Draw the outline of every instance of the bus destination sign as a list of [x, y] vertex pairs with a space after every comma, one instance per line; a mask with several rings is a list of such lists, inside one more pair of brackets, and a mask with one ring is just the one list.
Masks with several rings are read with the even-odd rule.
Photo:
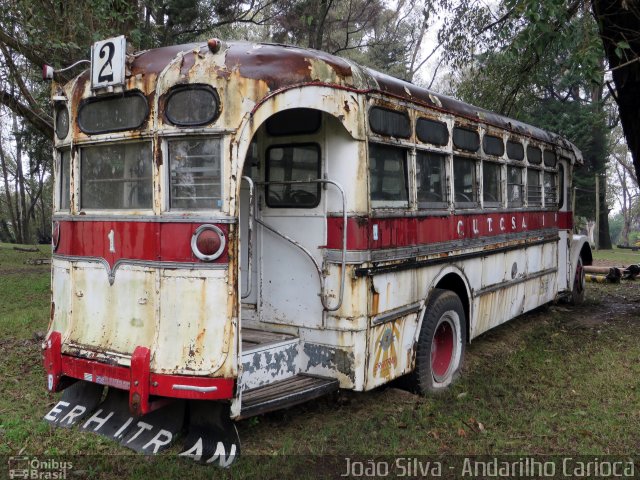
[[92, 48], [91, 63], [91, 81], [92, 89], [97, 89], [111, 86], [124, 85], [125, 73], [126, 40], [124, 35], [95, 42]]

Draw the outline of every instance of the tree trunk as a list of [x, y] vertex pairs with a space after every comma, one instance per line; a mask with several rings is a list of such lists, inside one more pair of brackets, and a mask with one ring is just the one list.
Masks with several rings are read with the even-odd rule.
[[[640, 178], [640, 37], [640, 7], [637, 2], [633, 2], [626, 0], [591, 0], [592, 9], [598, 25], [600, 35], [612, 74], [613, 81], [615, 85], [615, 100], [618, 106], [623, 131], [629, 148], [631, 152], [637, 177]], [[630, 48], [623, 48], [626, 42]]]
[[[4, 149], [0, 137], [0, 165], [2, 169], [5, 191], [7, 205], [7, 209], [11, 218], [11, 226], [13, 231], [11, 235], [12, 241], [16, 242], [17, 232], [17, 227], [16, 216], [15, 216], [9, 180], [8, 171], [6, 166], [6, 162], [4, 153]], [[7, 226], [7, 233], [9, 230]], [[6, 221], [5, 224], [6, 227]]]

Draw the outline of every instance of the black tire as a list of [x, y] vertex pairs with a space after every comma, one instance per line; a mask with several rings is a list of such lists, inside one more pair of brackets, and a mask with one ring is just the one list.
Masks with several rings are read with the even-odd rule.
[[586, 283], [584, 267], [583, 261], [581, 255], [578, 258], [570, 300], [570, 304], [575, 305], [583, 304], [585, 297]]
[[434, 289], [427, 306], [418, 339], [415, 364], [415, 368], [410, 377], [412, 386], [419, 394], [426, 395], [441, 392], [447, 388], [458, 376], [463, 363], [466, 341], [466, 322], [464, 310], [461, 300], [454, 292], [448, 290]]

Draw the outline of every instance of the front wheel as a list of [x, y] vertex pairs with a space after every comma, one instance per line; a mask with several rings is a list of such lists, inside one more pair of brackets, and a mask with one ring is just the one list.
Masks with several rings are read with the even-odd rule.
[[464, 309], [460, 298], [452, 291], [436, 289], [432, 294], [425, 312], [418, 340], [414, 373], [412, 373], [412, 383], [417, 391], [424, 395], [441, 391], [450, 385], [457, 377], [463, 362], [466, 339], [466, 326]]

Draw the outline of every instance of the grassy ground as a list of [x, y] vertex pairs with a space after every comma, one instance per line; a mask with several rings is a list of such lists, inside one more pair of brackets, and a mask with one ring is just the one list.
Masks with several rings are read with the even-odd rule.
[[629, 249], [620, 249], [615, 247], [611, 250], [599, 250], [593, 252], [594, 260], [598, 260], [602, 264], [606, 263], [612, 266], [627, 266], [631, 264], [640, 264], [640, 250], [635, 252]]
[[337, 478], [345, 469], [345, 456], [367, 459], [387, 455], [432, 455], [446, 459], [448, 455], [618, 454], [628, 455], [640, 452], [640, 328], [640, 281], [614, 285], [588, 284], [588, 301], [582, 306], [573, 308], [563, 305], [550, 306], [528, 314], [478, 338], [468, 348], [463, 376], [447, 393], [433, 398], [422, 398], [392, 386], [365, 393], [343, 392], [305, 405], [239, 422], [238, 429], [243, 443], [241, 460], [227, 471], [201, 467], [176, 457], [177, 447], [162, 455], [147, 458], [133, 453], [100, 436], [49, 427], [41, 419], [60, 397], [46, 393], [38, 333], [46, 330], [49, 314], [49, 267], [24, 264], [25, 260], [46, 257], [46, 247], [39, 253], [22, 253], [5, 244], [0, 249], [0, 455], [54, 456], [73, 463], [72, 478], [299, 478], [314, 477]]

